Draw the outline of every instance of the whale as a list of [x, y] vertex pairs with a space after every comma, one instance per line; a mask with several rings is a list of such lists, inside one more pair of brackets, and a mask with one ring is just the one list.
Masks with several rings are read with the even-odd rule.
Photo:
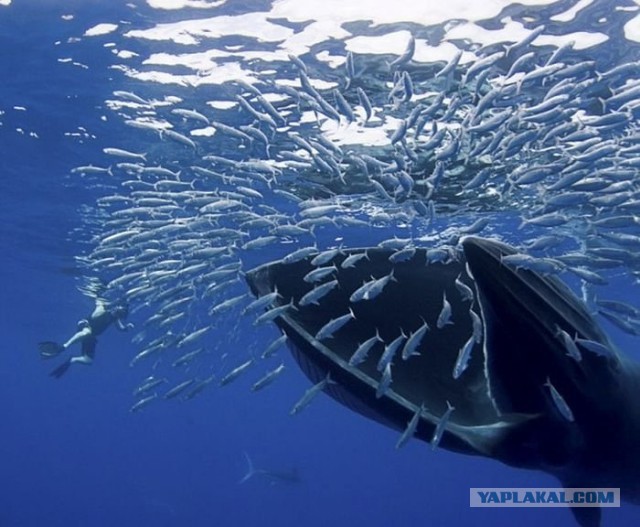
[[[325, 393], [353, 411], [401, 433], [457, 453], [487, 457], [516, 468], [538, 470], [554, 475], [565, 488], [619, 488], [621, 499], [637, 504], [640, 493], [640, 441], [639, 366], [614, 346], [585, 303], [555, 274], [507, 263], [517, 250], [498, 240], [467, 235], [453, 251], [417, 247], [398, 258], [396, 250], [379, 247], [341, 249], [323, 266], [334, 266], [328, 279], [338, 282], [320, 295], [309, 294], [320, 286], [304, 278], [316, 269], [312, 256], [268, 263], [247, 272], [245, 277], [255, 297], [278, 293], [272, 309], [282, 308], [272, 320], [286, 337], [289, 348], [299, 367], [314, 385], [329, 376], [334, 382], [324, 384]], [[590, 527], [601, 525], [601, 507], [571, 507], [578, 525]], [[299, 302], [306, 295], [315, 302]]]

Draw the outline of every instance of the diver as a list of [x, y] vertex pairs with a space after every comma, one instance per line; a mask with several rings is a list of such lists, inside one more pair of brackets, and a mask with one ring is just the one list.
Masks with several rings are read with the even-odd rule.
[[42, 358], [53, 358], [77, 342], [81, 342], [81, 354], [69, 358], [49, 374], [53, 377], [59, 378], [66, 373], [70, 366], [74, 363], [89, 365], [93, 362], [98, 337], [114, 322], [120, 331], [126, 331], [133, 328], [133, 324], [125, 322], [128, 312], [128, 307], [123, 303], [115, 304], [112, 308], [102, 299], [96, 296], [96, 305], [89, 318], [78, 321], [78, 331], [63, 344], [50, 341], [39, 342], [38, 346]]

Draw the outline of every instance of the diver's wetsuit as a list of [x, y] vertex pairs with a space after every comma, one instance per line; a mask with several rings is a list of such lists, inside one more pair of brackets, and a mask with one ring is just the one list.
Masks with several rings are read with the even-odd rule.
[[97, 336], [101, 335], [105, 330], [115, 322], [118, 329], [125, 331], [131, 328], [133, 324], [125, 324], [124, 320], [129, 312], [125, 306], [117, 306], [112, 309], [107, 309], [105, 303], [97, 299], [95, 308], [88, 319], [81, 320], [78, 324], [79, 330], [65, 343], [61, 345], [50, 341], [39, 343], [40, 352], [43, 358], [50, 358], [57, 355], [77, 342], [81, 342], [82, 355], [71, 357], [50, 373], [52, 377], [58, 378], [65, 374], [72, 363], [92, 364], [95, 353], [97, 341]]

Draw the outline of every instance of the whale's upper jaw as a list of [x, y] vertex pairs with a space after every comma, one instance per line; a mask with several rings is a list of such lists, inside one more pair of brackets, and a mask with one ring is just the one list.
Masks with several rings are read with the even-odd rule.
[[[622, 475], [630, 464], [620, 450], [640, 450], [631, 443], [626, 446], [624, 436], [639, 437], [638, 416], [634, 406], [629, 404], [629, 394], [637, 376], [623, 362], [585, 306], [559, 279], [523, 269], [516, 269], [504, 263], [501, 257], [514, 253], [513, 249], [496, 241], [470, 237], [463, 240], [462, 244], [467, 264], [474, 281], [485, 324], [486, 369], [490, 395], [501, 412], [538, 413], [543, 417], [527, 430], [519, 429], [516, 433], [534, 446], [530, 459], [541, 468], [555, 474], [569, 486], [581, 481], [606, 482], [610, 474]], [[604, 357], [581, 348], [581, 361], [571, 357], [558, 333], [560, 327], [570, 335], [600, 343], [611, 349], [611, 355]], [[548, 383], [552, 384], [569, 408], [574, 419], [570, 421], [562, 414], [552, 396]], [[516, 465], [523, 452], [504, 452], [504, 457], [512, 457]]]
[[515, 252], [512, 248], [496, 241], [470, 237], [462, 241], [465, 258], [476, 288], [485, 326], [485, 346], [487, 358], [487, 370], [490, 392], [501, 412], [550, 413], [549, 391], [544, 384], [549, 378], [576, 413], [576, 421], [592, 420], [594, 413], [603, 402], [602, 396], [610, 392], [616, 381], [614, 377], [605, 372], [617, 369], [615, 351], [609, 359], [590, 353], [582, 353], [582, 361], [577, 361], [569, 355], [559, 333], [560, 328], [570, 335], [610, 345], [606, 337], [581, 301], [557, 278], [503, 264], [503, 257]]

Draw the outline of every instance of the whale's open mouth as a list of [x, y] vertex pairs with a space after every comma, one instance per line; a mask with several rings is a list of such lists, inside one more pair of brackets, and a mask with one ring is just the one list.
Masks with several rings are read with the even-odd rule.
[[[314, 384], [330, 375], [334, 383], [326, 383], [325, 391], [340, 403], [387, 426], [404, 431], [413, 415], [420, 415], [413, 435], [427, 441], [435, 439], [450, 450], [494, 456], [505, 451], [503, 443], [508, 434], [524, 433], [519, 448], [535, 451], [535, 456], [555, 465], [565, 463], [571, 447], [559, 440], [550, 452], [537, 435], [527, 436], [531, 421], [544, 422], [546, 427], [565, 429], [584, 425], [601, 407], [589, 392], [596, 381], [595, 394], [608, 389], [609, 377], [596, 375], [605, 363], [618, 360], [613, 350], [607, 358], [577, 347], [579, 357], [571, 356], [561, 333], [609, 348], [609, 343], [582, 303], [559, 279], [506, 263], [515, 250], [495, 240], [467, 237], [456, 252], [417, 248], [400, 252], [384, 248], [349, 249], [322, 256], [311, 254], [269, 263], [247, 273], [247, 279], [254, 294], [259, 297], [277, 291], [278, 296], [266, 313], [288, 337], [289, 347], [301, 368]], [[437, 427], [445, 413], [448, 420], [438, 433]], [[504, 459], [513, 463], [510, 448]]]

